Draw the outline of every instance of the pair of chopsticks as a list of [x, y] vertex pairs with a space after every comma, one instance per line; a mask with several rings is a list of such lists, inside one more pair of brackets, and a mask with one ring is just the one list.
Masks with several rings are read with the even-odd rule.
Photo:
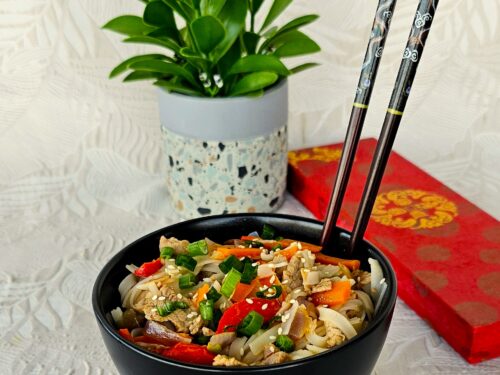
[[[420, 0], [416, 13], [387, 111], [360, 203], [348, 247], [344, 249], [335, 249], [349, 256], [357, 249], [363, 239], [397, 131], [403, 115], [404, 111], [435, 13], [439, 0]], [[383, 49], [388, 32], [396, 0], [379, 0], [375, 18], [370, 39], [362, 68], [340, 161], [321, 237], [321, 245], [325, 248], [335, 244], [335, 228], [346, 189], [371, 95]]]

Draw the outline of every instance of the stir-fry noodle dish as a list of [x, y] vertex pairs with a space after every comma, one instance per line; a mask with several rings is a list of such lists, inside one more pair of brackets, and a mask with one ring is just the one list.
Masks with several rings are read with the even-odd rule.
[[369, 258], [370, 272], [360, 269], [360, 261], [326, 256], [317, 245], [277, 236], [274, 227], [265, 224], [260, 234], [256, 232], [220, 243], [204, 238], [191, 242], [183, 239], [160, 237], [158, 257], [139, 265], [127, 265], [130, 272], [118, 286], [122, 305], [111, 311], [111, 315], [120, 335], [126, 340], [145, 349], [170, 359], [198, 365], [229, 366], [257, 366], [278, 364], [315, 355], [340, 345], [363, 331], [376, 314], [387, 287], [380, 264], [374, 259]]

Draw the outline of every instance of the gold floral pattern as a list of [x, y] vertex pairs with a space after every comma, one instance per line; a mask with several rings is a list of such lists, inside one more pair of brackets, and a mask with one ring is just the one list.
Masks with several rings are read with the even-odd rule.
[[315, 147], [309, 150], [291, 151], [288, 154], [289, 163], [295, 167], [297, 167], [299, 163], [303, 161], [310, 160], [321, 161], [326, 163], [340, 160], [341, 154], [341, 149], [339, 148]]
[[420, 190], [397, 190], [378, 194], [371, 216], [374, 221], [383, 225], [397, 228], [416, 229], [430, 229], [440, 227], [451, 222], [458, 214], [457, 206], [453, 202], [442, 196], [434, 193]]

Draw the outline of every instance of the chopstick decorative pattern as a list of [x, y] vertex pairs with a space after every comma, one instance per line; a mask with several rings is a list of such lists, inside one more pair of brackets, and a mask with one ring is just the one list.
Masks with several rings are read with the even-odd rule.
[[425, 43], [429, 33], [436, 9], [439, 0], [420, 1], [414, 20], [406, 47], [404, 51], [401, 65], [387, 112], [393, 115], [402, 116], [413, 84], [416, 66], [421, 58]]
[[376, 13], [369, 42], [364, 60], [360, 77], [356, 91], [356, 95], [353, 106], [358, 108], [367, 109], [368, 107], [376, 76], [379, 61], [382, 56], [387, 34], [388, 34], [396, 0], [380, 0]]

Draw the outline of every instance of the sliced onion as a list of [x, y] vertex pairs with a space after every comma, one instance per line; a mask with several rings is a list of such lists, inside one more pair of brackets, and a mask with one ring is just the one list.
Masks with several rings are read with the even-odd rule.
[[122, 304], [125, 298], [125, 297], [130, 290], [136, 285], [137, 281], [137, 277], [132, 273], [128, 275], [119, 283], [118, 290], [120, 294], [121, 298], [121, 299]]
[[229, 356], [236, 358], [236, 359], [241, 360], [241, 359], [245, 352], [244, 347], [247, 340], [247, 338], [245, 337], [239, 337], [234, 340], [231, 344], [231, 345], [229, 349]]
[[145, 329], [141, 327], [137, 327], [139, 328], [135, 328], [130, 332], [132, 337], [136, 337], [143, 336], [144, 334]]
[[381, 286], [382, 288], [381, 282], [384, 278], [382, 269], [379, 262], [376, 260], [372, 258], [368, 258], [368, 261], [370, 265], [371, 273], [371, 292], [370, 290], [373, 299], [376, 300], [380, 294]]
[[123, 323], [123, 312], [120, 307], [118, 307], [110, 311], [112, 317], [117, 327], [122, 327]]
[[351, 324], [348, 319], [338, 312], [332, 309], [321, 307], [319, 307], [318, 310], [320, 314], [320, 320], [327, 322], [329, 322], [342, 331], [345, 336], [349, 339], [356, 336], [357, 332]]
[[304, 283], [306, 285], [315, 285], [319, 283], [321, 279], [321, 275], [319, 271], [311, 271], [309, 272], [305, 272], [301, 275], [303, 275]]
[[327, 342], [327, 338], [319, 335], [313, 331], [306, 334], [306, 336], [307, 340], [312, 344], [316, 346], [323, 347], [325, 347]]
[[373, 303], [369, 295], [363, 291], [357, 290], [355, 292], [359, 300], [361, 300], [368, 315], [370, 316], [374, 312], [374, 308]]
[[294, 319], [299, 307], [299, 305], [297, 301], [295, 301], [289, 310], [283, 314], [283, 317], [287, 316], [286, 322], [282, 323], [282, 334], [287, 336], [289, 332]]
[[216, 273], [216, 274], [221, 273], [219, 266], [220, 263], [218, 261], [214, 261], [216, 262], [209, 263], [203, 266], [202, 269], [204, 271]]
[[386, 282], [383, 282], [381, 289], [380, 294], [376, 303], [374, 314], [378, 314], [377, 313], [381, 305], [381, 303], [385, 294], [387, 290], [388, 286]]
[[274, 267], [270, 264], [261, 264], [263, 265], [259, 265], [257, 269], [257, 274], [258, 278], [262, 278], [269, 277], [275, 274], [274, 269]]
[[276, 325], [264, 332], [259, 336], [252, 341], [249, 345], [250, 349], [253, 354], [257, 355], [263, 352], [265, 346], [275, 341], [277, 336], [280, 325]]

